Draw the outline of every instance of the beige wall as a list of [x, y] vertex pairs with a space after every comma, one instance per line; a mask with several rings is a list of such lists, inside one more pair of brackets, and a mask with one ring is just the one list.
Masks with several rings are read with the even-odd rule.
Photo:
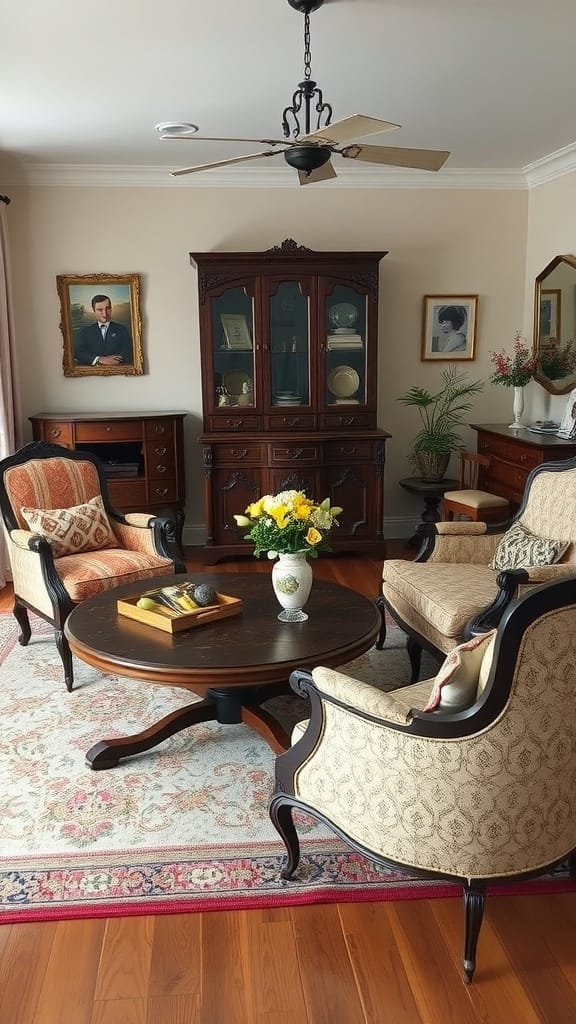
[[[381, 265], [381, 307], [379, 341], [379, 425], [390, 432], [386, 470], [385, 532], [389, 536], [406, 535], [408, 520], [419, 516], [419, 503], [400, 489], [396, 481], [411, 472], [406, 459], [407, 444], [418, 428], [415, 410], [402, 408], [395, 398], [414, 383], [435, 388], [442, 364], [420, 361], [422, 296], [479, 293], [477, 359], [464, 365], [474, 377], [487, 378], [491, 371], [489, 351], [510, 345], [515, 331], [521, 329], [524, 310], [528, 192], [510, 190], [424, 190], [250, 189], [13, 187], [9, 215], [19, 366], [24, 414], [51, 412], [181, 409], [187, 411], [187, 541], [202, 541], [202, 474], [196, 437], [202, 425], [196, 277], [187, 255], [192, 250], [263, 250], [289, 237], [313, 249], [389, 249]], [[137, 378], [63, 378], [56, 274], [97, 273], [140, 273], [147, 375]], [[501, 422], [510, 420], [512, 397], [508, 389], [488, 385], [475, 402], [471, 422]], [[467, 428], [463, 439], [473, 445], [476, 436]], [[542, 254], [539, 267], [550, 257]]]
[[[533, 339], [534, 294], [535, 278], [557, 254], [576, 254], [576, 172], [535, 188], [529, 193], [527, 258], [526, 262], [525, 333], [528, 338]], [[532, 418], [552, 418], [561, 420], [566, 403], [566, 396], [550, 396], [541, 387], [533, 385]]]

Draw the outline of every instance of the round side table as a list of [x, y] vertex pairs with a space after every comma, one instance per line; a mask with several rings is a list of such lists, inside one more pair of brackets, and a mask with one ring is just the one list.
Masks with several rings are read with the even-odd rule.
[[399, 483], [402, 488], [407, 491], [423, 498], [424, 504], [424, 510], [421, 517], [422, 523], [418, 526], [414, 535], [408, 542], [411, 547], [419, 547], [423, 539], [423, 525], [440, 521], [439, 505], [442, 497], [446, 491], [459, 489], [459, 481], [455, 479], [445, 478], [440, 481], [434, 482], [426, 481], [419, 477], [402, 478]]

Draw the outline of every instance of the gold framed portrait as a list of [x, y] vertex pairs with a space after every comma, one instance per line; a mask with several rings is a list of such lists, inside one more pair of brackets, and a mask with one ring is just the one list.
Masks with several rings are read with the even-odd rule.
[[140, 308], [140, 283], [138, 274], [101, 274], [57, 275], [57, 281], [61, 318], [60, 327], [63, 337], [63, 373], [68, 377], [126, 375], [140, 375], [144, 373], [142, 342], [142, 322]]

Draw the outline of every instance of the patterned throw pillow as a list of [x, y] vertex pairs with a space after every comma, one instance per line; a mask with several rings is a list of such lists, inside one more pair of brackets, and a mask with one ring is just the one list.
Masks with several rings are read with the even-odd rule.
[[50, 542], [55, 558], [87, 551], [109, 548], [115, 548], [119, 546], [105, 511], [101, 496], [96, 496], [84, 504], [64, 509], [45, 510], [23, 507], [21, 513], [31, 531], [42, 536]]
[[[436, 676], [428, 704], [423, 710], [429, 712], [436, 710], [460, 711], [472, 705], [476, 700], [480, 675], [485, 655], [491, 660], [493, 651], [493, 640], [497, 631], [493, 630], [487, 633], [477, 636], [453, 649], [447, 656]], [[482, 675], [487, 676], [485, 670]]]
[[519, 521], [507, 531], [502, 538], [497, 548], [490, 566], [492, 569], [499, 570], [522, 568], [533, 566], [551, 565], [559, 560], [569, 546], [569, 542], [540, 538], [529, 532]]

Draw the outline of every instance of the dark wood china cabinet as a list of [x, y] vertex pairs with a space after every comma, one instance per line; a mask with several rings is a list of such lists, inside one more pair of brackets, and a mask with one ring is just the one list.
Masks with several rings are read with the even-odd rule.
[[379, 263], [386, 252], [315, 252], [290, 240], [265, 252], [193, 253], [189, 256], [198, 273], [204, 430], [201, 436], [205, 482], [206, 561], [251, 552], [233, 518], [261, 495], [299, 488], [318, 501], [327, 496], [344, 510], [330, 543], [334, 550], [383, 552], [383, 486], [386, 432], [377, 428], [377, 371]]

